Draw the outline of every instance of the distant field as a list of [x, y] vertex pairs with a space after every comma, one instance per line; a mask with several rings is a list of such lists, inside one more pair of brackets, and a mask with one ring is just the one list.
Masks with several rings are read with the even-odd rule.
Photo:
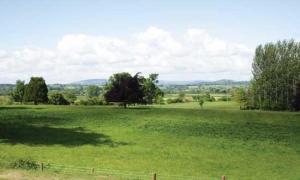
[[[300, 179], [300, 113], [247, 111], [240, 111], [238, 105], [233, 102], [205, 102], [203, 110], [195, 102], [164, 105], [157, 105], [153, 107], [143, 106], [133, 107], [126, 109], [110, 106], [0, 106], [0, 176], [11, 173], [20, 173], [30, 177], [43, 176], [49, 177], [54, 175], [63, 179], [76, 177], [86, 179], [99, 177], [89, 176], [92, 168], [105, 170], [107, 172], [118, 172], [130, 179], [150, 179], [152, 173], [156, 172], [159, 179], [191, 179], [190, 175], [202, 179], [220, 179], [221, 175], [225, 175], [230, 179]], [[43, 174], [39, 171], [12, 171], [11, 167], [14, 162], [26, 159], [47, 164], [51, 166], [61, 165], [75, 168], [66, 170], [57, 166], [56, 170], [46, 170]], [[136, 174], [136, 177], [127, 174]], [[86, 171], [81, 170], [86, 167]]]
[[[239, 104], [233, 101], [223, 102], [225, 101], [222, 101], [218, 102], [205, 102], [203, 105], [203, 110], [210, 110], [208, 109], [215, 110], [239, 110]], [[199, 102], [189, 102], [187, 103], [179, 103], [160, 105], [156, 105], [153, 107], [166, 108], [175, 108], [192, 109], [201, 109], [198, 103]]]
[[[215, 100], [218, 100], [222, 97], [229, 97], [230, 99], [231, 95], [229, 94], [224, 94], [220, 93], [216, 94], [217, 93], [213, 93], [209, 95], [215, 98]], [[177, 98], [179, 94], [165, 94], [164, 99], [166, 100], [172, 98]], [[200, 94], [185, 94], [185, 98], [191, 101], [193, 101], [193, 98], [192, 97]], [[203, 93], [202, 95], [204, 95]]]

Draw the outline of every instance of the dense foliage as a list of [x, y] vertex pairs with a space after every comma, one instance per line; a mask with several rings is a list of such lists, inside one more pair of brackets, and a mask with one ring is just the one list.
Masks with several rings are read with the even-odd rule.
[[76, 100], [77, 99], [76, 92], [72, 90], [66, 90], [68, 91], [63, 91], [63, 95], [66, 100], [71, 104], [73, 104]]
[[31, 78], [30, 82], [26, 85], [25, 84], [24, 101], [29, 102], [34, 102], [34, 104], [43, 103], [47, 103], [48, 101], [48, 91], [47, 86], [44, 79], [41, 77], [31, 77]]
[[17, 80], [16, 85], [12, 93], [12, 97], [15, 102], [23, 102], [23, 99], [25, 91], [25, 82], [23, 81]]
[[134, 76], [133, 77], [128, 73], [125, 72], [121, 73], [117, 73], [113, 75], [109, 78], [109, 81], [106, 87], [107, 90], [104, 96], [107, 102], [121, 102], [124, 106], [124, 108], [126, 108], [128, 103], [129, 104], [140, 103], [144, 103], [144, 98], [143, 100], [144, 95], [143, 91], [142, 82], [143, 81], [141, 77], [138, 73]]
[[64, 97], [61, 93], [53, 93], [55, 94], [51, 94], [49, 99], [49, 103], [55, 105], [68, 105], [70, 104]]
[[107, 85], [106, 86], [106, 91], [104, 97], [107, 102], [118, 102], [123, 104], [125, 109], [127, 106], [127, 104], [152, 104], [155, 99], [159, 96], [163, 96], [163, 94], [156, 84], [158, 75], [156, 74], [150, 74], [149, 78], [145, 78], [138, 73], [133, 76], [126, 72], [121, 73], [117, 73], [111, 76]]
[[154, 103], [155, 100], [156, 102], [158, 97], [162, 97], [164, 95], [163, 91], [159, 88], [157, 84], [158, 84], [158, 74], [151, 74], [150, 73], [149, 78], [143, 78], [143, 85], [144, 99], [148, 105]]
[[269, 43], [264, 46], [260, 45], [256, 48], [255, 55], [252, 68], [253, 76], [253, 80], [251, 86], [251, 90], [253, 106], [260, 109], [273, 110], [296, 110], [296, 107], [299, 107], [299, 101], [297, 101], [296, 94], [299, 94], [299, 90], [296, 86], [300, 81], [300, 43], [291, 40], [289, 41], [279, 41], [276, 43]]

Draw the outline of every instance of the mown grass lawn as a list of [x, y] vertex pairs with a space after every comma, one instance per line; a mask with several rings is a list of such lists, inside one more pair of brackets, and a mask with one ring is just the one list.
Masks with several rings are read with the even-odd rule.
[[[9, 169], [13, 163], [21, 159], [29, 159], [39, 162], [44, 162], [51, 165], [60, 165], [111, 170], [119, 170], [123, 172], [142, 172], [148, 175], [155, 171], [158, 175], [172, 176], [195, 176], [201, 179], [218, 179], [224, 174], [230, 179], [300, 179], [300, 113], [278, 112], [240, 111], [237, 104], [225, 102], [204, 103], [204, 109], [200, 109], [196, 103], [191, 103], [150, 107], [133, 107], [126, 109], [110, 106], [10, 106], [0, 107], [0, 166], [2, 170]], [[75, 169], [73, 173], [79, 173]]]

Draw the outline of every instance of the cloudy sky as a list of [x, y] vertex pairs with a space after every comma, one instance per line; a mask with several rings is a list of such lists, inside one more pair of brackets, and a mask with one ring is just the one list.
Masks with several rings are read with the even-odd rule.
[[108, 78], [112, 73], [126, 71], [131, 73], [142, 72], [145, 76], [149, 73], [160, 73], [160, 79], [169, 80], [213, 80], [222, 79], [249, 80], [251, 76], [251, 65], [254, 51], [257, 44], [292, 38], [300, 40], [300, 1], [278, 1], [274, 0], [256, 1], [230, 1], [216, 0], [208, 1], [188, 0], [184, 1], [166, 0], [162, 1], [148, 0], [94, 0], [76, 0], [22, 1], [0, 0], [0, 83], [13, 83], [18, 79], [27, 80], [32, 76], [43, 76], [48, 83], [63, 83], [92, 78]]

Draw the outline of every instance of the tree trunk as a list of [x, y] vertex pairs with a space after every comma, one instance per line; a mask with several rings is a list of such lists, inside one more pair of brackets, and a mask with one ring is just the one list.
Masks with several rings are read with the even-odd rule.
[[125, 103], [123, 103], [124, 109], [128, 108], [127, 107], [127, 104]]

